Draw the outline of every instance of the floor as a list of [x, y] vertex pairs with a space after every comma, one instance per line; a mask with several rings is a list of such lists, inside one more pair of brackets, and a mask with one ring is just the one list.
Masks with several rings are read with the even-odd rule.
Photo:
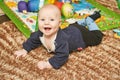
[[3, 14], [5, 13], [0, 9], [0, 24], [6, 21], [7, 21], [11, 20], [5, 15], [7, 14]]

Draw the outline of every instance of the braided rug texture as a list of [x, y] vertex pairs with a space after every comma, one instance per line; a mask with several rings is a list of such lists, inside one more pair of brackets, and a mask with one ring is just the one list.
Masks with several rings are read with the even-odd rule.
[[22, 48], [22, 44], [26, 39], [26, 38], [15, 26], [11, 21], [9, 21], [1, 24], [0, 25], [0, 80], [120, 80], [120, 39], [117, 39], [113, 37], [113, 33], [111, 30], [103, 32], [105, 35], [101, 44], [97, 46], [91, 47], [89, 47], [84, 50], [80, 52], [74, 52], [71, 54], [70, 54], [68, 62], [59, 69], [58, 70], [52, 69], [39, 70], [36, 65], [41, 60], [48, 60], [54, 54], [50, 54], [42, 47], [40, 47], [30, 52], [27, 56], [23, 58], [15, 59], [14, 54], [13, 56], [14, 51]]

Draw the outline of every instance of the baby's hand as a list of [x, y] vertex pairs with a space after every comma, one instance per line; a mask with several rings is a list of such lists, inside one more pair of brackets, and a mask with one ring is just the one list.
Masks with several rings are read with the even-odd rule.
[[40, 61], [40, 63], [39, 61], [37, 65], [38, 67], [38, 68], [42, 70], [46, 68], [52, 68], [51, 64], [47, 61], [48, 62], [44, 61]]
[[23, 49], [21, 50], [15, 51], [14, 55], [17, 57], [15, 58], [24, 57], [27, 55], [27, 51]]

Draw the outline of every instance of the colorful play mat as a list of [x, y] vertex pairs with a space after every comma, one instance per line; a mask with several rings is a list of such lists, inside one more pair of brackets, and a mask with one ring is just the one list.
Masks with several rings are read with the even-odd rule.
[[35, 31], [36, 23], [37, 17], [37, 13], [33, 12], [35, 13], [31, 12], [29, 12], [26, 14], [22, 13], [18, 11], [17, 7], [13, 7], [15, 8], [11, 8], [11, 9], [21, 20], [22, 21], [26, 24], [29, 29], [33, 32]]
[[[71, 4], [74, 8], [74, 11], [75, 13], [72, 18], [67, 19], [67, 18], [62, 17], [63, 22], [61, 26], [61, 28], [65, 28], [66, 27], [70, 24], [75, 22], [86, 17], [86, 16], [90, 16], [88, 15], [93, 14], [94, 11], [99, 10], [101, 11], [101, 16], [102, 14], [101, 18], [97, 19], [96, 22], [100, 29], [102, 30], [106, 30], [120, 27], [120, 15], [110, 10], [109, 10], [101, 5], [97, 3], [93, 0], [83, 0], [84, 2], [75, 3], [71, 3]], [[17, 17], [21, 20], [20, 21], [24, 23], [24, 25], [22, 26], [27, 27], [30, 31], [30, 32], [34, 32], [36, 30], [37, 24], [36, 26], [37, 22], [36, 24], [37, 18], [37, 12], [27, 12], [26, 14], [18, 11], [18, 9], [17, 5], [18, 1], [19, 1], [21, 0], [16, 1], [18, 0], [11, 0], [15, 2], [16, 3], [11, 4], [9, 3], [8, 5], [9, 0], [4, 0], [4, 2], [14, 14], [15, 16], [13, 17]], [[23, 31], [23, 34], [24, 32], [26, 36], [27, 32]], [[30, 35], [28, 33], [27, 37]], [[21, 26], [19, 26], [19, 27], [23, 27]], [[18, 21], [17, 23], [19, 23]]]

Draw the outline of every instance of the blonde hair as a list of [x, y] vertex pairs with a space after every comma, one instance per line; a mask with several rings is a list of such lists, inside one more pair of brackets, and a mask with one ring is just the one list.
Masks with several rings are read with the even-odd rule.
[[61, 18], [61, 13], [60, 9], [56, 6], [52, 4], [48, 4], [44, 5], [44, 6], [40, 8], [39, 13], [41, 13], [41, 11], [47, 8], [48, 9], [54, 10], [58, 16], [59, 15]]

